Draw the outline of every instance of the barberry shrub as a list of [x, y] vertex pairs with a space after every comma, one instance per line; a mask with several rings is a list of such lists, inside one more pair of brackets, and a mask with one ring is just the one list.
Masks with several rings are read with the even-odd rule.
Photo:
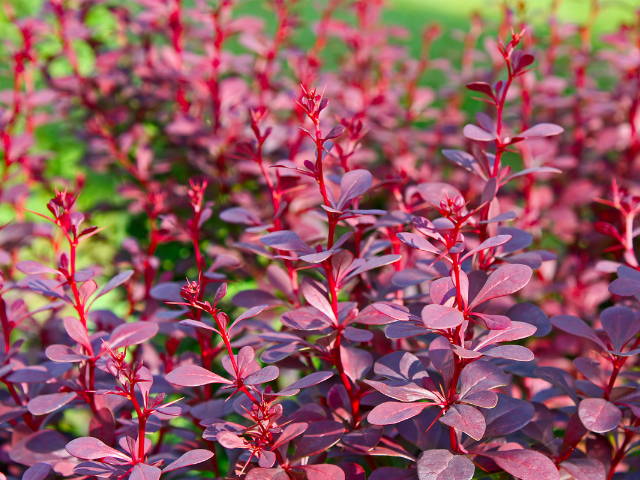
[[640, 15], [596, 38], [601, 3], [593, 0], [587, 23], [576, 26], [561, 21], [554, 1], [544, 29], [536, 27], [524, 1], [514, 10], [504, 6], [499, 26], [476, 14], [464, 34], [429, 23], [420, 37], [418, 59], [408, 53], [405, 29], [383, 23], [381, 0], [329, 0], [313, 7], [295, 0], [272, 0], [262, 5], [235, 2], [49, 0], [40, 6], [5, 3], [1, 102], [0, 267], [0, 478], [35, 480], [50, 478], [145, 480], [195, 478], [262, 480], [459, 480], [517, 478], [523, 480], [621, 480], [638, 478], [640, 437], [640, 268], [635, 250], [640, 205]]

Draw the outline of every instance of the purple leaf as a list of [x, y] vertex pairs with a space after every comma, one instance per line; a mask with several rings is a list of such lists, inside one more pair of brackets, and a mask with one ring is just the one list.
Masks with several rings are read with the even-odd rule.
[[590, 327], [583, 321], [577, 317], [569, 315], [559, 315], [551, 318], [551, 321], [554, 327], [571, 334], [577, 336], [590, 340], [600, 346], [603, 350], [607, 350], [606, 346], [602, 341], [595, 333], [591, 327]]
[[36, 463], [25, 471], [22, 477], [22, 480], [43, 480], [47, 478], [52, 469], [50, 465], [46, 463]]
[[465, 320], [462, 312], [455, 308], [437, 304], [431, 304], [426, 306], [422, 309], [421, 316], [424, 324], [427, 328], [441, 330], [450, 328], [454, 328], [461, 324]]
[[244, 312], [235, 319], [234, 323], [237, 323], [241, 321], [246, 319], [255, 317], [258, 315], [267, 308], [268, 308], [268, 305], [259, 305], [250, 308]]
[[525, 248], [531, 245], [533, 241], [533, 235], [519, 228], [502, 226], [497, 229], [499, 234], [511, 235], [512, 238], [499, 249], [503, 253], [511, 253]]
[[476, 295], [469, 307], [473, 308], [478, 305], [492, 299], [512, 294], [523, 288], [530, 280], [532, 273], [531, 268], [524, 265], [510, 264], [498, 267], [495, 271], [491, 273], [484, 285]]
[[476, 125], [472, 124], [466, 124], [463, 130], [463, 134], [466, 138], [477, 141], [484, 142], [491, 142], [496, 140], [496, 135], [487, 131]]
[[53, 274], [59, 275], [58, 271], [52, 268], [46, 266], [38, 262], [34, 261], [27, 260], [25, 261], [21, 261], [16, 264], [16, 268], [20, 271], [28, 275]]
[[332, 308], [324, 293], [319, 290], [310, 283], [305, 282], [302, 287], [302, 294], [307, 302], [321, 312], [327, 317], [333, 321], [337, 321]]
[[402, 351], [397, 351], [386, 355], [378, 360], [375, 365], [374, 370], [376, 374], [389, 379], [402, 381], [402, 383], [415, 382], [420, 383], [421, 379], [428, 376], [424, 366], [420, 361], [420, 359], [411, 353]]
[[380, 467], [374, 470], [368, 478], [368, 480], [415, 480], [416, 476], [416, 472], [412, 469], [396, 467]]
[[513, 321], [510, 326], [504, 329], [490, 331], [485, 335], [479, 339], [474, 347], [474, 350], [480, 350], [489, 345], [495, 344], [499, 342], [505, 342], [523, 339], [533, 335], [536, 331], [536, 327], [528, 323]]
[[376, 256], [368, 259], [358, 259], [353, 262], [350, 267], [352, 269], [342, 282], [343, 283], [350, 279], [367, 271], [397, 262], [402, 256], [393, 254], [391, 255]]
[[603, 465], [599, 460], [591, 458], [573, 458], [563, 462], [559, 465], [576, 480], [601, 480], [606, 478], [606, 471]]
[[90, 460], [94, 460], [109, 457], [116, 458], [127, 461], [130, 461], [130, 457], [127, 455], [107, 445], [99, 439], [92, 437], [80, 437], [69, 442], [65, 447], [68, 453], [73, 456], [81, 459]]
[[82, 346], [88, 349], [91, 348], [89, 339], [86, 328], [82, 324], [78, 318], [74, 317], [65, 317], [63, 320], [63, 325], [66, 331], [70, 338], [71, 338]]
[[466, 404], [468, 404], [484, 408], [493, 409], [497, 405], [498, 401], [498, 395], [494, 392], [490, 390], [480, 390], [466, 395], [459, 401]]
[[349, 326], [344, 329], [343, 333], [344, 337], [354, 342], [368, 342], [372, 340], [374, 336], [373, 333], [367, 330], [352, 327]]
[[223, 431], [217, 435], [217, 441], [224, 447], [228, 449], [246, 448], [247, 444], [244, 439], [237, 435], [229, 431]]
[[625, 296], [632, 296], [640, 294], [640, 272], [632, 268], [622, 265], [617, 270], [618, 278], [609, 285], [610, 292], [616, 295]]
[[373, 177], [369, 171], [362, 169], [356, 169], [348, 172], [342, 177], [340, 185], [340, 196], [337, 203], [337, 208], [341, 210], [352, 200], [363, 195], [365, 193], [371, 188]]
[[365, 382], [381, 393], [389, 397], [402, 402], [415, 402], [421, 400], [439, 401], [438, 397], [432, 392], [413, 383], [409, 383], [396, 386], [373, 380], [365, 380]]
[[180, 302], [182, 299], [180, 292], [183, 284], [176, 282], [165, 282], [156, 285], [151, 289], [150, 293], [151, 297], [157, 300], [164, 301]]
[[508, 176], [505, 180], [505, 182], [512, 180], [512, 179], [527, 175], [539, 173], [549, 173], [558, 174], [563, 172], [556, 168], [545, 166], [541, 166], [537, 167], [528, 168], [521, 170]]
[[330, 420], [322, 420], [309, 423], [309, 427], [305, 430], [304, 435], [295, 439], [295, 458], [299, 458], [316, 455], [327, 450], [338, 442], [343, 436], [345, 429], [342, 423]]
[[[450, 380], [453, 374], [454, 366], [454, 358], [450, 343], [444, 336], [437, 336], [429, 345], [429, 357], [433, 366], [446, 380]], [[416, 358], [418, 365], [416, 365], [419, 369], [420, 361]]]
[[115, 349], [139, 344], [145, 342], [156, 335], [159, 328], [157, 323], [149, 321], [144, 322], [124, 323], [114, 329], [109, 339], [109, 345], [111, 349]]
[[58, 282], [47, 279], [29, 277], [26, 279], [27, 283], [27, 287], [31, 290], [46, 296], [55, 298], [69, 302], [68, 297], [62, 292]]
[[460, 377], [460, 398], [464, 400], [465, 396], [469, 394], [498, 387], [503, 386], [508, 384], [508, 380], [504, 373], [490, 362], [480, 360], [472, 363], [463, 368]]
[[332, 325], [331, 320], [325, 315], [318, 313], [317, 309], [309, 307], [304, 307], [287, 312], [282, 317], [282, 323], [288, 327], [297, 330], [303, 330], [310, 331], [326, 329], [328, 327]]
[[470, 82], [465, 85], [467, 89], [481, 93], [482, 93], [494, 99], [494, 93], [491, 85], [485, 82], [476, 81], [474, 82]]
[[525, 449], [519, 449], [517, 450], [509, 450], [490, 452], [484, 452], [480, 454], [489, 457], [501, 468], [508, 473], [522, 480], [560, 480], [558, 471], [553, 462], [546, 456], [538, 452]]
[[127, 270], [119, 273], [108, 281], [97, 293], [94, 298], [96, 299], [108, 293], [129, 280], [133, 274], [133, 270]]
[[485, 419], [487, 424], [486, 435], [489, 437], [498, 437], [510, 434], [522, 429], [533, 419], [534, 413], [534, 408], [531, 403], [502, 394], [498, 394], [498, 402], [495, 407], [485, 411]]
[[52, 378], [51, 372], [43, 365], [35, 365], [16, 369], [8, 376], [8, 380], [14, 383], [44, 383]]
[[127, 473], [123, 468], [115, 465], [110, 465], [105, 463], [88, 461], [79, 463], [74, 469], [73, 472], [78, 475], [85, 475], [90, 477], [103, 478], [116, 478]]
[[463, 404], [456, 404], [451, 406], [440, 420], [444, 424], [454, 428], [457, 431], [465, 433], [477, 441], [481, 440], [484, 434], [486, 426], [484, 417], [480, 411], [474, 407]]
[[343, 470], [339, 466], [330, 464], [317, 464], [315, 465], [307, 465], [299, 467], [301, 469], [305, 472], [307, 480], [345, 480], [345, 475]]
[[612, 403], [602, 398], [589, 398], [581, 401], [579, 405], [578, 412], [579, 417], [585, 427], [589, 430], [598, 433], [602, 433], [610, 431], [617, 427], [622, 419], [622, 414], [619, 408]]
[[273, 449], [277, 448], [288, 443], [295, 438], [303, 434], [307, 429], [309, 425], [304, 422], [296, 422], [286, 426], [276, 441], [272, 445]]
[[427, 182], [417, 185], [415, 188], [416, 192], [423, 198], [426, 203], [435, 207], [439, 208], [441, 201], [447, 198], [454, 198], [461, 197], [460, 191], [455, 187], [447, 183], [441, 182]]
[[28, 402], [27, 407], [30, 413], [34, 415], [42, 415], [50, 413], [58, 409], [67, 404], [76, 398], [76, 394], [73, 392], [68, 392], [66, 393], [55, 393], [42, 395], [35, 397]]
[[412, 318], [412, 316], [406, 307], [399, 305], [379, 302], [371, 305], [372, 308], [385, 315], [393, 319], [398, 320], [408, 320]]
[[220, 219], [224, 221], [229, 223], [251, 225], [258, 225], [261, 223], [260, 218], [253, 213], [246, 209], [241, 207], [234, 207], [223, 210], [219, 215]]
[[170, 372], [165, 377], [168, 382], [175, 385], [191, 387], [205, 385], [214, 383], [231, 384], [232, 382], [202, 367], [195, 365], [184, 365], [178, 367]]
[[52, 361], [62, 363], [68, 363], [79, 362], [85, 360], [90, 357], [76, 353], [71, 347], [64, 345], [59, 344], [55, 344], [47, 347], [45, 351], [45, 355]]
[[479, 167], [478, 163], [474, 157], [470, 154], [464, 151], [459, 150], [443, 149], [442, 153], [446, 158], [459, 166], [472, 173], [479, 173]]
[[162, 472], [165, 473], [186, 467], [202, 463], [212, 458], [214, 454], [211, 451], [203, 449], [197, 449], [186, 452], [177, 459], [162, 469]]
[[502, 315], [486, 314], [478, 312], [474, 312], [473, 315], [481, 319], [484, 323], [487, 329], [492, 330], [504, 330], [509, 328], [512, 323], [510, 318], [506, 316]]
[[201, 321], [200, 321], [189, 319], [185, 320], [183, 320], [178, 323], [181, 325], [188, 326], [190, 327], [203, 329], [205, 330], [217, 332], [218, 330], [211, 325], [208, 324]]
[[508, 310], [507, 315], [512, 321], [525, 322], [534, 325], [537, 329], [534, 335], [537, 337], [545, 336], [550, 333], [552, 328], [550, 320], [544, 312], [537, 306], [533, 304], [524, 302], [516, 304]]
[[475, 470], [473, 462], [463, 455], [455, 455], [447, 450], [437, 449], [432, 449], [422, 453], [417, 462], [418, 476], [419, 480], [469, 480], [473, 477]]
[[302, 255], [301, 254], [300, 259], [308, 263], [320, 263], [326, 260], [335, 254], [336, 250], [333, 249], [329, 250]]
[[541, 123], [533, 126], [524, 131], [517, 135], [517, 137], [525, 138], [538, 137], [544, 137], [553, 136], [561, 134], [564, 130], [563, 128], [555, 124], [549, 123]]
[[54, 464], [58, 462], [67, 455], [65, 451], [66, 439], [62, 434], [54, 430], [48, 429], [44, 429], [33, 433], [27, 434], [15, 442], [12, 442], [11, 447], [8, 452], [10, 459], [21, 464], [30, 466], [40, 462], [45, 463]]
[[281, 250], [297, 252], [312, 253], [311, 249], [295, 232], [287, 230], [276, 231], [262, 237], [260, 241], [266, 245], [276, 249]]
[[392, 425], [414, 417], [420, 414], [423, 410], [431, 405], [430, 403], [418, 402], [413, 403], [393, 402], [385, 402], [374, 407], [368, 415], [367, 420], [374, 425]]
[[245, 480], [288, 480], [290, 477], [283, 469], [279, 468], [268, 468], [254, 467], [246, 474]]
[[511, 235], [496, 235], [498, 236], [491, 237], [487, 239], [480, 244], [474, 248], [470, 250], [463, 256], [462, 261], [478, 252], [497, 247], [506, 243], [511, 239]]
[[346, 374], [354, 383], [361, 379], [370, 369], [373, 364], [373, 356], [367, 351], [362, 349], [340, 345], [340, 354], [343, 367]]
[[319, 372], [314, 372], [298, 380], [277, 394], [280, 396], [286, 396], [295, 395], [302, 389], [310, 387], [318, 384], [323, 382], [334, 375], [334, 373], [330, 371], [317, 371]]
[[520, 345], [500, 345], [482, 351], [483, 354], [495, 358], [501, 358], [516, 361], [527, 362], [534, 359], [534, 353], [529, 349]]
[[161, 476], [162, 472], [158, 467], [153, 466], [141, 463], [137, 463], [133, 468], [128, 480], [159, 480]]
[[385, 336], [390, 339], [398, 339], [411, 337], [420, 335], [424, 335], [430, 332], [421, 324], [418, 324], [411, 321], [400, 321], [388, 325], [385, 329]]
[[626, 344], [630, 340], [635, 337], [640, 330], [640, 322], [635, 312], [629, 308], [622, 306], [615, 306], [604, 309], [601, 313], [600, 318], [602, 326], [616, 351], [621, 351]]
[[426, 239], [422, 236], [414, 233], [402, 232], [397, 234], [398, 239], [407, 245], [413, 248], [438, 255], [441, 251]]
[[244, 378], [244, 383], [251, 385], [257, 385], [269, 382], [274, 380], [278, 378], [279, 374], [279, 368], [273, 365], [269, 365], [250, 375]]

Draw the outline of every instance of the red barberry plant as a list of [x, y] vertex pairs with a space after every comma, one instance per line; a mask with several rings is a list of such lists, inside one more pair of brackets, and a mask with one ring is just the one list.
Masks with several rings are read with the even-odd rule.
[[269, 1], [141, 0], [135, 1], [47, 0], [4, 3], [0, 106], [0, 223], [0, 479], [88, 479], [143, 480], [202, 478], [249, 480], [632, 480], [640, 476], [640, 265], [636, 251], [640, 222], [640, 15], [628, 9], [628, 20], [600, 35], [597, 25], [606, 4], [592, 0], [584, 23], [570, 25], [559, 18], [561, 0], [553, 0], [545, 28], [539, 27], [540, 13], [523, 2], [500, 8], [500, 23], [475, 12], [465, 33], [428, 22], [412, 45], [408, 30], [385, 22], [383, 0]]

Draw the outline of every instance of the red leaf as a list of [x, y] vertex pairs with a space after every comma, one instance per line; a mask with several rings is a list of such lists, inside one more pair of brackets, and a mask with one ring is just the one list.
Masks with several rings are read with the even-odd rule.
[[588, 430], [598, 433], [602, 433], [610, 431], [617, 427], [622, 419], [622, 414], [619, 408], [612, 403], [602, 398], [589, 398], [581, 401], [578, 410], [578, 414], [581, 421]]
[[422, 309], [421, 316], [424, 324], [427, 328], [440, 330], [445, 329], [454, 328], [461, 324], [465, 320], [462, 312], [455, 308], [437, 304], [430, 304], [432, 305], [427, 305]]
[[115, 349], [139, 344], [144, 342], [155, 336], [159, 329], [158, 324], [150, 321], [146, 321], [144, 322], [124, 323], [114, 329], [109, 339], [109, 344], [110, 348]]
[[417, 462], [418, 476], [419, 480], [469, 480], [473, 477], [475, 470], [473, 462], [463, 455], [455, 455], [447, 450], [438, 449], [424, 451]]
[[466, 124], [463, 130], [463, 135], [467, 138], [477, 141], [484, 142], [491, 142], [496, 140], [496, 136], [493, 134], [481, 128], [476, 125], [470, 124]]
[[92, 460], [108, 457], [117, 458], [127, 461], [131, 460], [129, 456], [107, 445], [97, 438], [91, 437], [80, 437], [69, 442], [65, 447], [68, 453], [73, 456], [81, 459]]
[[517, 137], [527, 138], [536, 137], [544, 137], [553, 136], [561, 134], [564, 130], [563, 128], [555, 124], [549, 123], [541, 123], [536, 125], [535, 125], [517, 135]]
[[486, 426], [484, 417], [480, 411], [474, 407], [462, 404], [457, 404], [450, 407], [446, 414], [440, 418], [441, 422], [451, 427], [460, 432], [465, 433], [477, 441], [481, 440], [484, 434]]
[[75, 399], [76, 395], [74, 392], [69, 392], [65, 393], [55, 393], [42, 395], [35, 397], [28, 402], [27, 407], [30, 413], [37, 415], [44, 415], [52, 412], [60, 408]]
[[511, 450], [481, 453], [481, 455], [489, 457], [502, 469], [521, 480], [559, 480], [559, 473], [553, 462], [546, 456], [538, 452], [525, 449]]
[[178, 367], [165, 376], [167, 381], [175, 385], [192, 387], [205, 385], [214, 383], [231, 384], [232, 382], [202, 367], [195, 365], [184, 365]]
[[330, 464], [320, 464], [316, 465], [308, 465], [300, 467], [306, 474], [307, 480], [344, 480], [345, 476], [344, 471], [338, 466]]
[[499, 266], [489, 277], [481, 289], [474, 298], [469, 307], [473, 308], [478, 305], [492, 299], [512, 294], [523, 288], [529, 281], [532, 275], [532, 269], [526, 265], [512, 264]]
[[369, 413], [367, 418], [369, 422], [374, 425], [392, 425], [414, 417], [420, 414], [423, 410], [431, 405], [430, 403], [418, 402], [413, 403], [393, 402], [385, 402], [373, 408], [373, 410]]
[[182, 455], [177, 459], [165, 467], [162, 471], [164, 473], [176, 470], [182, 468], [201, 463], [213, 457], [214, 454], [211, 451], [203, 449], [196, 449], [187, 452]]
[[162, 472], [158, 467], [153, 466], [145, 464], [140, 463], [135, 465], [128, 480], [159, 480], [161, 476]]

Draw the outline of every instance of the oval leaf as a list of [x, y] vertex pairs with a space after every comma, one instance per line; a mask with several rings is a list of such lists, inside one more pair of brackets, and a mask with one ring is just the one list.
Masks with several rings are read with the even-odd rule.
[[131, 460], [129, 456], [107, 445], [99, 439], [92, 437], [80, 437], [69, 442], [65, 447], [68, 453], [73, 456], [81, 459], [92, 460], [108, 457], [116, 458], [128, 461]]
[[74, 392], [67, 392], [65, 393], [56, 393], [41, 395], [30, 400], [27, 405], [27, 409], [34, 415], [44, 415], [52, 412], [60, 408], [75, 399], [76, 395]]
[[592, 432], [601, 433], [607, 432], [616, 428], [619, 424], [622, 418], [622, 414], [619, 408], [612, 403], [602, 398], [589, 398], [581, 401], [579, 405], [578, 412], [579, 417], [585, 427]]
[[144, 342], [155, 336], [159, 328], [157, 323], [145, 321], [145, 322], [124, 323], [115, 328], [112, 333], [108, 342], [111, 349], [115, 349], [139, 344]]
[[437, 304], [430, 304], [432, 305], [427, 305], [422, 309], [421, 316], [424, 324], [427, 328], [440, 330], [445, 329], [454, 328], [463, 323], [464, 319], [462, 312], [455, 308]]
[[447, 450], [439, 449], [424, 451], [417, 462], [418, 476], [419, 480], [470, 480], [473, 476], [475, 472], [475, 468], [473, 462], [463, 455], [455, 455]]
[[177, 459], [165, 467], [161, 472], [165, 473], [189, 466], [198, 464], [204, 462], [209, 459], [213, 457], [214, 454], [211, 451], [203, 449], [197, 449], [186, 452]]
[[492, 299], [512, 294], [523, 288], [529, 281], [532, 275], [532, 269], [526, 265], [512, 264], [500, 266], [490, 275], [485, 283], [473, 300], [470, 305], [470, 309]]
[[173, 370], [168, 374], [165, 377], [168, 382], [176, 385], [188, 387], [200, 386], [215, 383], [230, 384], [232, 382], [202, 367], [195, 365], [183, 365]]
[[395, 424], [416, 416], [422, 412], [426, 408], [432, 404], [420, 402], [413, 403], [391, 402], [386, 402], [376, 406], [367, 416], [368, 422], [374, 425], [388, 425]]

